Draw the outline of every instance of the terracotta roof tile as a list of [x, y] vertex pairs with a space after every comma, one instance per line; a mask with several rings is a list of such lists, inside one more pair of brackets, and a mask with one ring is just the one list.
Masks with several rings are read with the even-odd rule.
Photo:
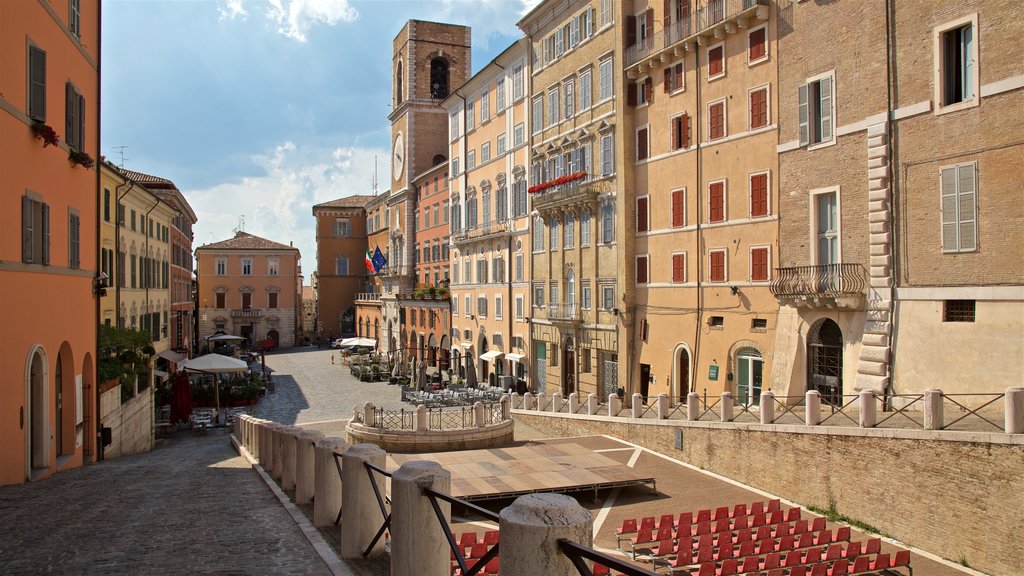
[[117, 168], [125, 177], [149, 187], [162, 188], [176, 188], [173, 182], [164, 178], [121, 168]]
[[217, 250], [294, 250], [298, 251], [297, 248], [269, 240], [244, 232], [237, 232], [233, 238], [219, 242], [204, 245], [199, 247], [198, 250], [206, 250], [210, 249]]
[[318, 208], [364, 208], [368, 202], [376, 196], [370, 195], [354, 195], [333, 200], [312, 206], [314, 210]]

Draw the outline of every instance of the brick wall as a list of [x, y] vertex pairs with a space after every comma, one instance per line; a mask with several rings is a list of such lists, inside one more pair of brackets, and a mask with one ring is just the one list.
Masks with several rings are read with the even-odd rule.
[[[860, 430], [792, 432], [770, 431], [757, 425], [664, 422], [612, 424], [601, 418], [531, 414], [515, 411], [514, 419], [553, 436], [612, 434], [674, 458], [805, 505], [828, 508], [832, 501], [838, 512], [878, 528], [883, 533], [956, 562], [963, 558], [975, 569], [994, 574], [1018, 573], [1024, 548], [1018, 529], [1024, 491], [1024, 446], [1019, 442], [1007, 443], [936, 440], [936, 433], [906, 432], [904, 438], [893, 437], [893, 431]], [[682, 450], [675, 449], [676, 430], [683, 429]]]

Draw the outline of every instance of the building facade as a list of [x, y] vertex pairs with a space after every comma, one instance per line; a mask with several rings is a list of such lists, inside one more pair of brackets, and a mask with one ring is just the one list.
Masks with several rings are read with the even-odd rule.
[[529, 44], [523, 39], [510, 46], [444, 101], [449, 117], [451, 172], [451, 269], [452, 355], [457, 377], [506, 387], [525, 381], [529, 363], [529, 290], [530, 264], [527, 168], [529, 164], [528, 120]]
[[4, 375], [0, 388], [8, 416], [0, 421], [0, 484], [14, 484], [43, 478], [97, 458], [96, 438], [98, 414], [96, 366], [99, 279], [97, 194], [99, 173], [92, 161], [99, 158], [100, 1], [83, 0], [58, 3], [0, 2], [0, 112], [0, 219], [0, 296], [10, 304], [5, 311], [6, 330], [0, 353], [0, 370]]
[[355, 335], [357, 331], [355, 308], [356, 293], [366, 292], [368, 273], [365, 263], [367, 244], [367, 223], [365, 205], [373, 197], [366, 195], [353, 195], [312, 206], [313, 214], [316, 220], [317, 268], [318, 283], [317, 300], [319, 323], [323, 337], [329, 341], [345, 336]]
[[377, 340], [378, 349], [392, 357], [399, 347], [395, 339], [398, 332], [398, 325], [388, 326], [385, 322], [382, 308], [383, 276], [387, 274], [390, 263], [389, 247], [390, 213], [388, 206], [390, 191], [386, 191], [373, 197], [365, 203], [368, 250], [373, 256], [379, 248], [386, 262], [384, 267], [375, 271], [368, 271], [369, 278], [365, 291], [357, 294], [355, 301], [357, 324], [357, 336], [361, 336], [372, 331], [373, 338]]
[[238, 231], [234, 237], [224, 241], [203, 245], [196, 249], [199, 331], [200, 341], [219, 332], [240, 336], [250, 344], [272, 339], [275, 347], [289, 348], [295, 345], [301, 324], [301, 278], [300, 255], [297, 248]]

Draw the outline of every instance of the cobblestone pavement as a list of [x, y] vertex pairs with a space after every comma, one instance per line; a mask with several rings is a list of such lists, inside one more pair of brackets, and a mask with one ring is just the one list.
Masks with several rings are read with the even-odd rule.
[[176, 434], [151, 452], [111, 460], [62, 473], [44, 481], [0, 488], [0, 574], [112, 574], [327, 575], [331, 574], [284, 509], [251, 467], [231, 448], [226, 433], [218, 430], [207, 435]]

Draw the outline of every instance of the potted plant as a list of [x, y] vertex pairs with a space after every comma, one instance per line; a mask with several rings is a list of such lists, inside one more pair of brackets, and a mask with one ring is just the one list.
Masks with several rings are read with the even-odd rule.
[[72, 149], [69, 152], [69, 161], [74, 165], [80, 165], [87, 169], [91, 169], [94, 166], [95, 162], [89, 154]]
[[59, 136], [53, 128], [43, 122], [37, 121], [33, 123], [31, 128], [35, 138], [42, 140], [44, 148], [50, 145], [58, 146], [59, 142]]

